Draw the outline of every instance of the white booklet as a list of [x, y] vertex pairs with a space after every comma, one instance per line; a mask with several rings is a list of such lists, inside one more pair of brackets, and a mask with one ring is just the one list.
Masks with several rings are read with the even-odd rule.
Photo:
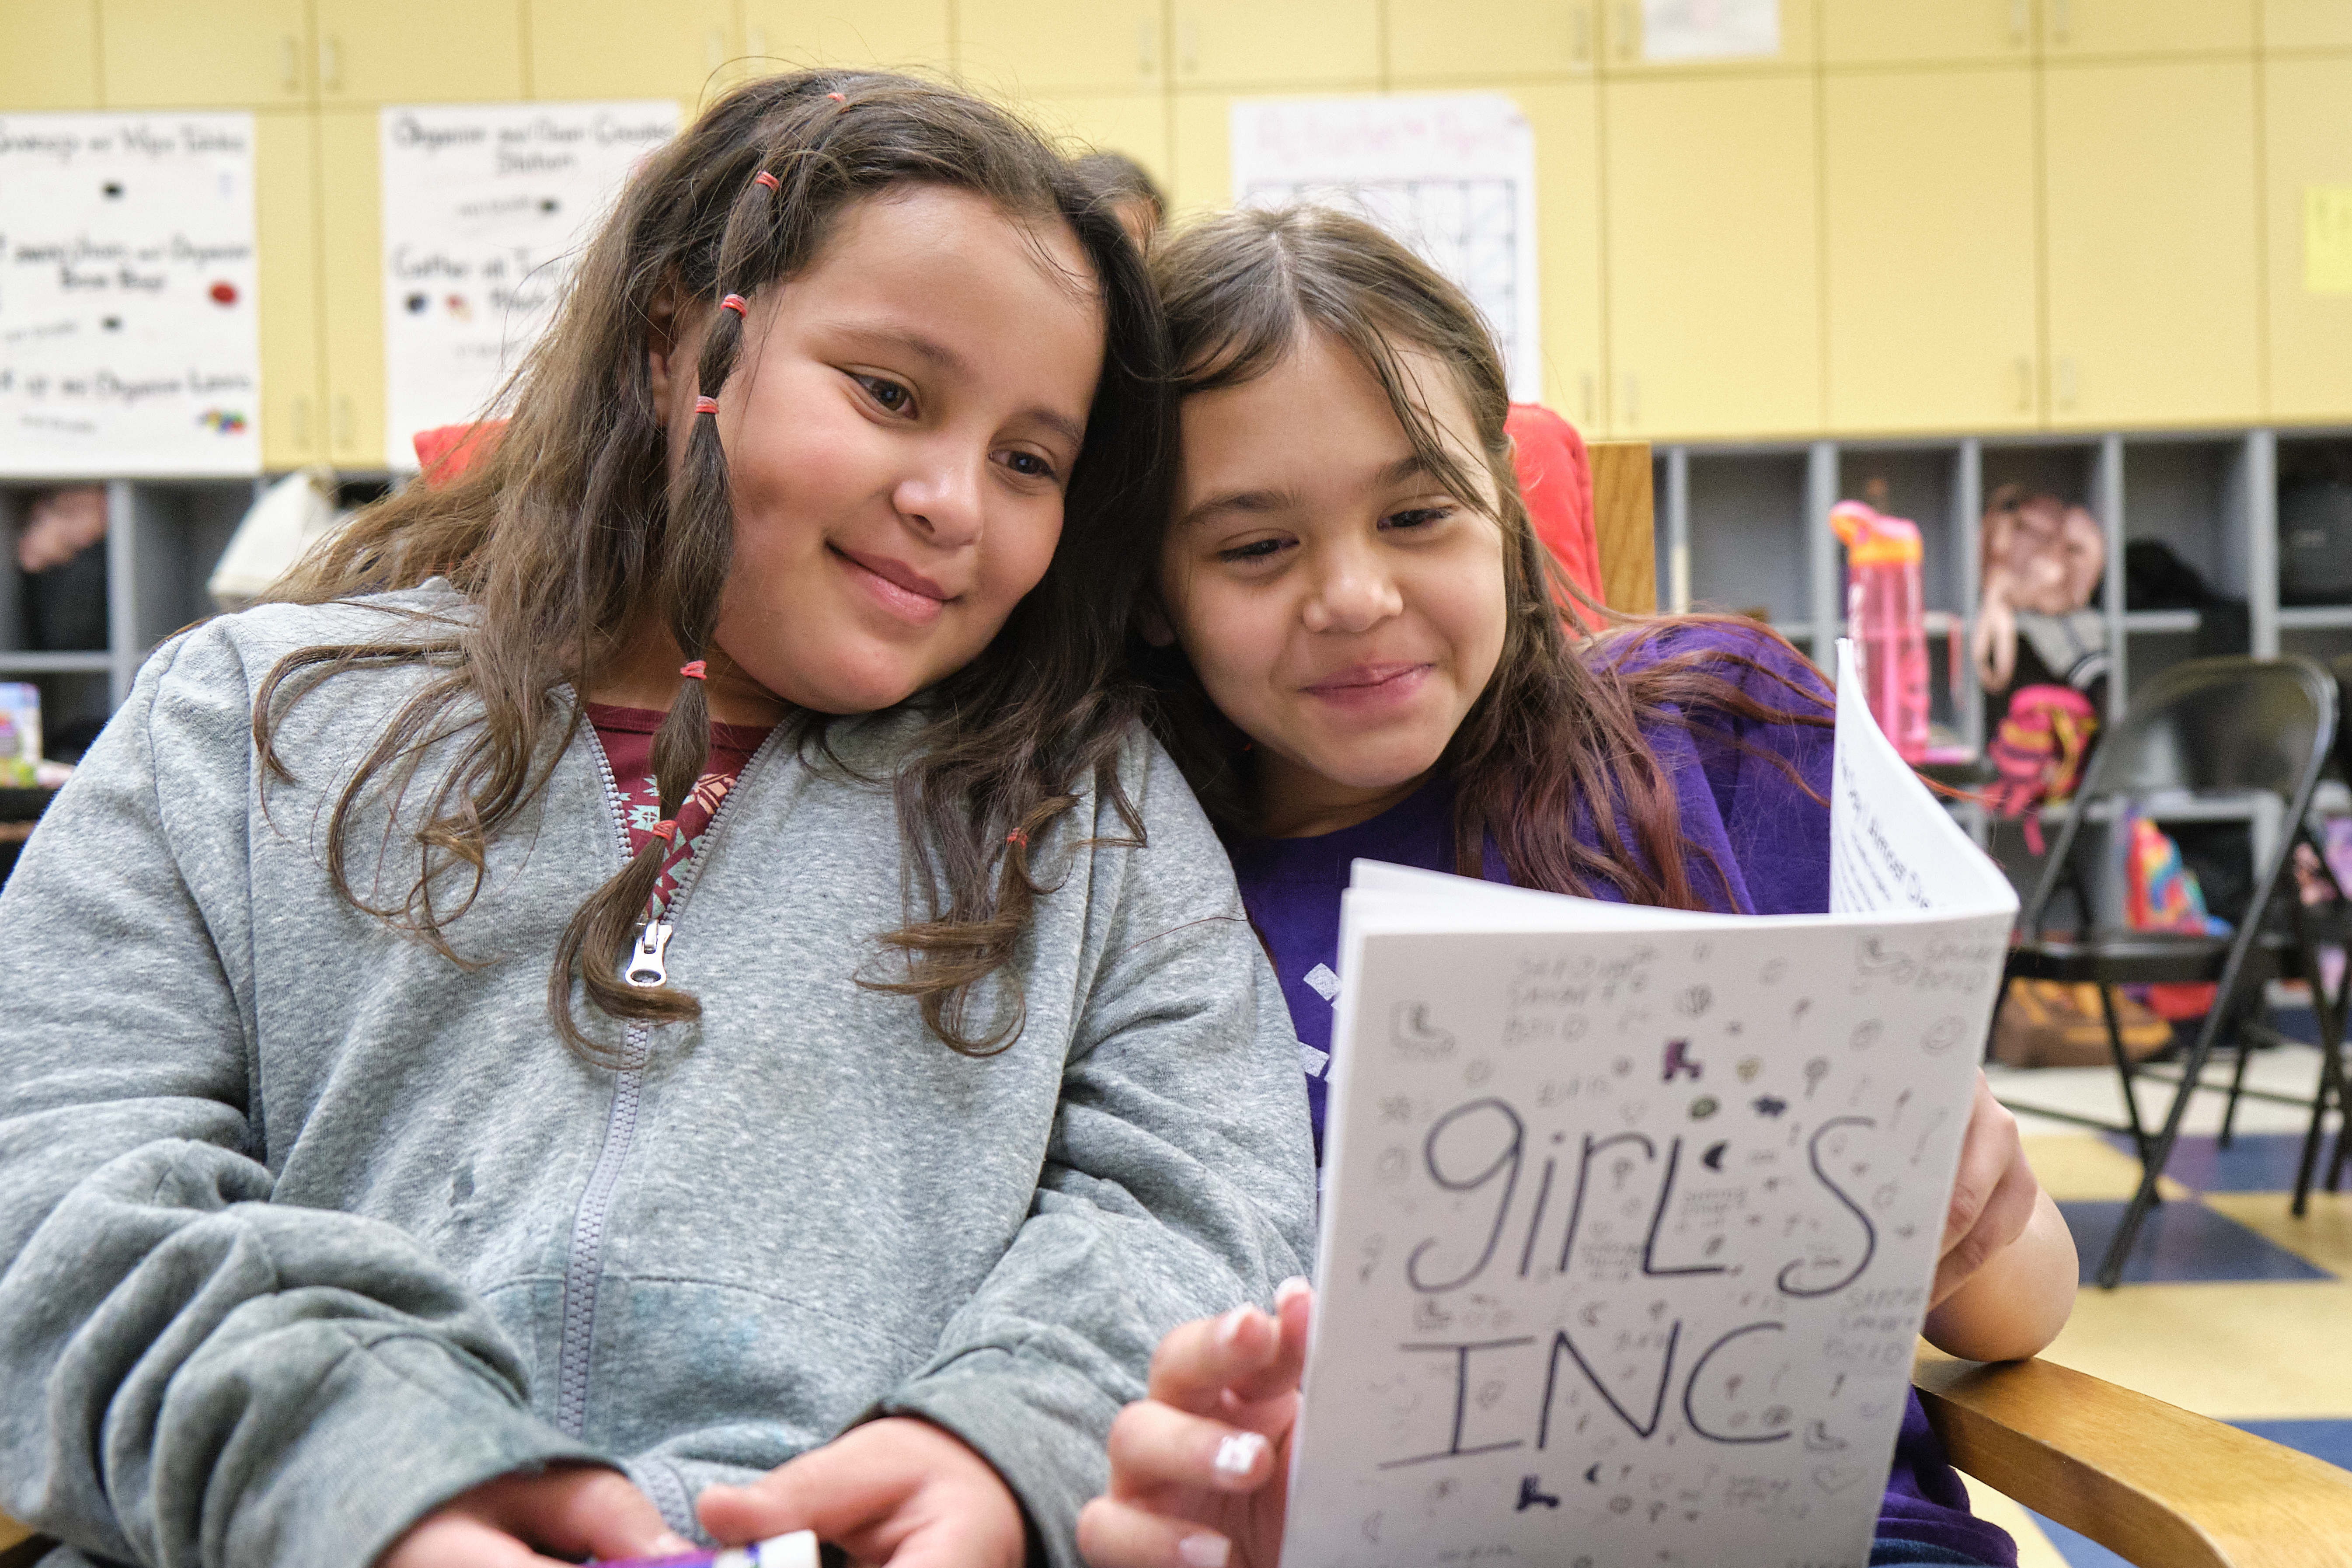
[[1863, 1568], [1886, 1481], [2016, 899], [2012, 889], [1894, 752], [1870, 717], [1841, 643], [1829, 915], [1752, 918], [1623, 907], [1359, 861], [1344, 908], [1318, 1296], [1291, 1478], [1285, 1568]]

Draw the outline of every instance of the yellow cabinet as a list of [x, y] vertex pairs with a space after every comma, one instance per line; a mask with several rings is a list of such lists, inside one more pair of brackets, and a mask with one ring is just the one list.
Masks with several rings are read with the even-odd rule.
[[1611, 373], [1605, 405], [1612, 431], [1623, 435], [1702, 438], [1800, 435], [1819, 429], [1822, 407], [1814, 87], [1810, 75], [1612, 82], [1602, 88]]
[[378, 116], [372, 110], [325, 110], [319, 115], [320, 249], [319, 277], [323, 298], [320, 322], [329, 461], [340, 468], [378, 468], [385, 467], [383, 316]]
[[1828, 66], [2029, 61], [2035, 48], [2035, 0], [1821, 0], [1821, 58]]
[[1055, 96], [1017, 100], [1010, 106], [1074, 154], [1100, 150], [1120, 153], [1140, 163], [1167, 194], [1172, 178], [1167, 97], [1154, 92], [1091, 96]]
[[2313, 189], [2347, 193], [2336, 199], [2352, 202], [2352, 140], [2346, 136], [2346, 106], [2352, 103], [2352, 56], [2271, 61], [2265, 85], [2269, 290], [2269, 413], [2282, 421], [2352, 421], [2352, 278], [2336, 257], [2346, 240], [2337, 227], [2336, 244], [2315, 258], [2308, 253], [2306, 201]]
[[378, 0], [313, 0], [320, 99], [325, 104], [446, 101], [511, 101], [525, 96], [521, 0], [402, 0], [395, 5]]
[[1534, 139], [1540, 316], [1544, 355], [1544, 404], [1589, 434], [1602, 430], [1601, 396], [1606, 378], [1602, 315], [1598, 90], [1589, 83], [1550, 81], [1501, 83], [1529, 121]]
[[107, 0], [100, 13], [101, 78], [107, 104], [115, 107], [205, 107], [252, 108], [307, 104], [313, 94], [314, 78], [307, 0], [247, 0], [232, 7], [191, 4], [188, 0]]
[[1596, 63], [1599, 0], [1391, 0], [1388, 19], [1389, 77], [1394, 86], [1491, 85], [1496, 79], [1538, 73], [1589, 73]]
[[1230, 153], [1230, 96], [1225, 94], [1181, 92], [1173, 95], [1171, 105], [1171, 202], [1174, 213], [1220, 208], [1232, 205]]
[[1171, 0], [1173, 79], [1180, 86], [1328, 89], [1379, 86], [1381, 71], [1380, 0]]
[[2264, 0], [2262, 17], [2263, 41], [2267, 49], [2352, 48], [2352, 5], [2344, 0]]
[[2052, 421], [2074, 428], [2252, 422], [2260, 412], [2254, 72], [2251, 63], [2172, 62], [2049, 68], [2044, 73], [2046, 299]]
[[0, 0], [0, 112], [99, 108], [99, 35], [96, 0]]
[[256, 222], [261, 376], [260, 437], [264, 468], [282, 471], [320, 462], [326, 458], [320, 344], [317, 181], [313, 118], [304, 111], [278, 111], [256, 115]]
[[2009, 430], [2030, 427], [2039, 421], [2032, 72], [2013, 69], [1832, 73], [1822, 81], [1824, 278], [1828, 425], [1837, 433]]
[[639, 0], [528, 0], [530, 90], [533, 98], [555, 101], [596, 99], [671, 98], [684, 105], [688, 118], [733, 80], [733, 65], [742, 54], [732, 0], [664, 0], [657, 5]]
[[959, 0], [957, 51], [959, 69], [976, 88], [1013, 100], [1027, 95], [1094, 94], [1155, 89], [1165, 84], [1167, 70], [1167, 17], [1159, 0]]
[[2254, 43], [2254, 0], [2042, 0], [2042, 42], [2045, 57], [2053, 60], [2095, 56], [2206, 55], [2251, 51]]
[[950, 0], [891, 0], [887, 5], [851, 3], [847, 0], [749, 0], [745, 13], [745, 37], [750, 69], [769, 72], [814, 66], [871, 67], [945, 74], [952, 68]]
[[[1814, 0], [1778, 0], [1777, 49], [1769, 53], [1691, 54], [1679, 47], [1676, 40], [1648, 34], [1642, 0], [1595, 0], [1599, 19], [1597, 51], [1601, 70], [1613, 74], [1643, 75], [1660, 71], [1684, 75], [1751, 71], [1761, 68], [1811, 66], [1817, 54]], [[1693, 6], [1692, 11], [1705, 13], [1709, 7]], [[1912, 0], [1889, 0], [1908, 5]]]

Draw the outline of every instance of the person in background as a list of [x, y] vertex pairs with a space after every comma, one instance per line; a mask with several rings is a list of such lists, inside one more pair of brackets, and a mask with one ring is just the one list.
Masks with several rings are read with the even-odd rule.
[[[1391, 238], [1347, 215], [1297, 208], [1229, 213], [1165, 241], [1152, 258], [1173, 337], [1183, 439], [1183, 485], [1140, 616], [1139, 676], [1156, 693], [1155, 724], [1223, 836], [1304, 1044], [1317, 1136], [1322, 1126], [1342, 889], [1358, 857], [1629, 903], [1761, 914], [1819, 911], [1828, 905], [1830, 703], [1820, 676], [1774, 632], [1732, 616], [1630, 619], [1580, 646], [1570, 643], [1547, 584], [1549, 568], [1513, 481], [1503, 368], [1487, 331], [1465, 296]], [[1177, 1331], [1155, 1357], [1150, 1397], [1124, 1412], [1111, 1436], [1111, 1487], [1082, 1516], [1080, 1543], [1096, 1568], [1272, 1568], [1278, 1550], [1308, 1301], [1303, 1281], [1281, 1291], [1275, 1318], [1250, 1304]], [[1979, 1079], [1925, 1332], [1935, 1344], [1970, 1360], [2029, 1356], [2049, 1342], [2071, 1310], [2077, 1262], [2063, 1220], [2025, 1164], [2013, 1121]], [[1872, 1558], [1877, 1563], [2014, 1563], [2010, 1538], [1976, 1518], [1914, 1397], [1901, 1430]]]
[[1078, 176], [1107, 203], [1139, 252], [1149, 252], [1168, 215], [1165, 195], [1147, 170], [1136, 160], [1115, 151], [1098, 151], [1078, 157], [1074, 166]]
[[1290, 1031], [1213, 835], [1108, 669], [1146, 563], [1129, 541], [1166, 504], [1173, 437], [1161, 317], [1138, 256], [1056, 153], [1001, 111], [950, 89], [884, 75], [806, 73], [751, 83], [719, 101], [635, 175], [520, 378], [505, 434], [452, 483], [412, 486], [335, 531], [262, 606], [213, 619], [161, 647], [0, 892], [0, 930], [16, 955], [0, 1051], [0, 1507], [66, 1545], [49, 1562], [517, 1568], [814, 1530], [867, 1563], [1076, 1568], [1075, 1514], [1101, 1481], [1105, 1433], [1165, 1329], [1297, 1269], [1311, 1226], [1311, 1154]]

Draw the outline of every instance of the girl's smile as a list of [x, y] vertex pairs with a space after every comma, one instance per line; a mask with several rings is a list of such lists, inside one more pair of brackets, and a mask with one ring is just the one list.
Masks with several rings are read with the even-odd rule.
[[886, 610], [916, 626], [928, 626], [936, 620], [946, 605], [956, 596], [908, 563], [882, 555], [854, 551], [836, 544], [829, 547], [831, 554], [841, 563], [843, 569]]
[[[1276, 837], [1328, 832], [1369, 818], [1411, 792], [1427, 776], [1497, 668], [1506, 626], [1502, 532], [1492, 520], [1450, 493], [1426, 469], [1378, 382], [1349, 347], [1311, 331], [1272, 369], [1246, 382], [1187, 396], [1182, 408], [1184, 479], [1178, 521], [1167, 536], [1159, 574], [1165, 623], [1150, 630], [1158, 641], [1179, 640], [1210, 698], [1255, 743], [1262, 831]], [[1426, 354], [1402, 360], [1443, 439], [1471, 474], [1486, 473], [1473, 417], [1452, 374]]]

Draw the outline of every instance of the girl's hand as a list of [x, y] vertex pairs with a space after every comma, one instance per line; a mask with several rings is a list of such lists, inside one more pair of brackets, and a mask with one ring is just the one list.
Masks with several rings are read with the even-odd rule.
[[1078, 1521], [1078, 1546], [1093, 1568], [1276, 1568], [1284, 1530], [1290, 1439], [1297, 1415], [1312, 1292], [1301, 1279], [1279, 1289], [1274, 1318], [1248, 1304], [1215, 1319], [1194, 1321], [1170, 1332], [1153, 1358], [1147, 1398], [1129, 1405], [1114, 1424], [1109, 1441], [1109, 1492], [1087, 1504]]
[[845, 1549], [859, 1563], [906, 1568], [1020, 1568], [1026, 1557], [1026, 1528], [1019, 1503], [991, 1465], [965, 1444], [940, 1427], [908, 1417], [886, 1417], [855, 1427], [834, 1441], [797, 1458], [743, 1488], [712, 1487], [702, 1492], [698, 1507], [704, 1527], [722, 1542], [743, 1542], [803, 1529]]
[[690, 1552], [693, 1545], [668, 1530], [654, 1504], [625, 1476], [605, 1468], [574, 1466], [540, 1472], [508, 1474], [473, 1488], [419, 1521], [378, 1560], [377, 1568], [558, 1568], [583, 1556], [616, 1559]]
[[2054, 1338], [2072, 1310], [2078, 1267], [2071, 1233], [2026, 1163], [2014, 1116], [1996, 1101], [1980, 1070], [1960, 1158], [1923, 1333], [1937, 1347], [1969, 1360], [2008, 1360], [2034, 1355]]

